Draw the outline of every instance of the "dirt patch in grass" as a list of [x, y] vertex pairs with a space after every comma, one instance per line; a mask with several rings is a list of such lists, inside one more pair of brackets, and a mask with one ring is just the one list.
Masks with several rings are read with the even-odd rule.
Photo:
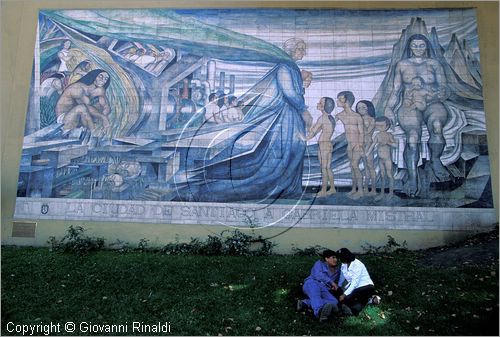
[[477, 234], [469, 238], [462, 242], [441, 247], [433, 248], [426, 250], [420, 262], [427, 265], [441, 267], [456, 267], [466, 265], [488, 265], [492, 263], [498, 263], [499, 255], [499, 229], [497, 224], [496, 229], [490, 232]]

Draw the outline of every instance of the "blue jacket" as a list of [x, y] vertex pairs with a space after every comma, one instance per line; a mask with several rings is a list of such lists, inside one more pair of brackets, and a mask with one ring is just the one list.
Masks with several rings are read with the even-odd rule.
[[338, 284], [341, 274], [341, 267], [337, 265], [336, 271], [332, 273], [327, 264], [327, 263], [321, 260], [316, 261], [311, 270], [310, 276], [308, 276], [305, 280], [306, 283], [309, 280], [313, 280], [318, 282], [328, 288], [330, 288], [332, 283], [334, 282]]

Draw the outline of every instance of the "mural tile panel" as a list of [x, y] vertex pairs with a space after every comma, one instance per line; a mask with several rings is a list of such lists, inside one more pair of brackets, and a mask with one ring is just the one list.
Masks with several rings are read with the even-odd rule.
[[[474, 9], [396, 10], [274, 9], [107, 9], [101, 10], [42, 10], [39, 15], [32, 81], [18, 185], [17, 216], [55, 216], [52, 211], [43, 214], [36, 205], [40, 202], [48, 208], [57, 200], [57, 208], [66, 214], [65, 219], [75, 219], [67, 209], [79, 202], [83, 209], [97, 210], [103, 204], [143, 206], [147, 202], [177, 208], [205, 203], [229, 208], [253, 204], [255, 209], [278, 206], [289, 208], [347, 207], [452, 208], [493, 208], [476, 18]], [[102, 220], [151, 221], [138, 215], [104, 216], [91, 210], [87, 217]]]

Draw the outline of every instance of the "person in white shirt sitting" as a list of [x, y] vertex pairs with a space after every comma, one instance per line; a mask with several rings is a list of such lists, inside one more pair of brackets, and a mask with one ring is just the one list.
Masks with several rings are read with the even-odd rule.
[[343, 284], [345, 280], [347, 282], [344, 287], [344, 294], [339, 297], [340, 304], [339, 306], [345, 315], [358, 315], [361, 311], [375, 294], [375, 289], [374, 284], [364, 264], [360, 260], [356, 259], [354, 254], [348, 248], [342, 248], [337, 251], [337, 255], [341, 261], [341, 278], [339, 281], [339, 286]]

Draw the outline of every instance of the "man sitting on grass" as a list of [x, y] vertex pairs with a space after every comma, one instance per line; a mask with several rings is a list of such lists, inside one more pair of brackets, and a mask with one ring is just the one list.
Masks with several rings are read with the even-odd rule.
[[333, 313], [337, 314], [339, 311], [337, 298], [342, 292], [342, 288], [338, 286], [341, 272], [337, 259], [337, 255], [333, 250], [326, 249], [321, 255], [322, 259], [316, 261], [311, 270], [311, 274], [304, 280], [303, 291], [308, 297], [308, 299], [302, 300], [298, 300], [297, 305], [297, 310], [300, 311], [311, 306], [315, 316], [319, 319], [319, 322], [324, 322], [328, 320], [329, 316]]

